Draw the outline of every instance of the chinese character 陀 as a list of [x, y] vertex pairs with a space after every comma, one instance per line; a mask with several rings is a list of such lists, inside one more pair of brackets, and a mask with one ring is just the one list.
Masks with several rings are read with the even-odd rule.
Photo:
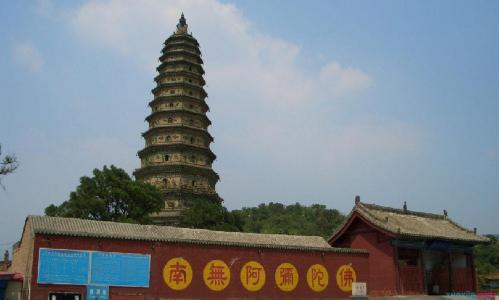
[[314, 285], [316, 281], [318, 285], [322, 287], [324, 286], [324, 283], [322, 281], [324, 277], [324, 273], [319, 269], [316, 269], [312, 268], [312, 284]]

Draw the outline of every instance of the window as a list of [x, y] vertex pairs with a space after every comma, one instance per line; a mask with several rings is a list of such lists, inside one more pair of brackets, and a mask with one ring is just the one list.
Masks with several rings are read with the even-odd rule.
[[194, 124], [193, 123], [193, 119], [190, 119], [189, 122], [190, 125]]
[[192, 67], [190, 65], [189, 67], [189, 71], [192, 71]]
[[166, 136], [166, 141], [170, 141], [171, 139], [171, 137], [170, 136]]
[[172, 123], [173, 121], [173, 119], [172, 118], [168, 118], [168, 123]]
[[175, 90], [170, 90], [170, 94], [175, 94]]
[[192, 137], [190, 137], [190, 143], [194, 143], [194, 138]]
[[173, 103], [169, 103], [169, 106], [172, 107], [173, 107]]
[[189, 106], [190, 109], [193, 109], [193, 105], [191, 103]]
[[167, 154], [165, 155], [164, 156], [164, 161], [169, 161], [169, 155]]
[[191, 185], [194, 186], [196, 185], [196, 181], [194, 180], [192, 180]]
[[165, 177], [162, 181], [165, 188], [166, 187], [168, 186], [168, 182], [166, 178]]
[[191, 95], [192, 97], [193, 93], [192, 91], [191, 91], [189, 91], [189, 95]]

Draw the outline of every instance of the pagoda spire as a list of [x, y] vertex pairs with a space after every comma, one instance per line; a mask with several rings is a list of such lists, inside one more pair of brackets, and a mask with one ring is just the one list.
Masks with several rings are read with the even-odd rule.
[[187, 32], [188, 26], [185, 18], [183, 12], [182, 12], [180, 17], [179, 22], [177, 25], [177, 29], [176, 34], [187, 34]]
[[163, 192], [165, 205], [159, 213], [152, 215], [153, 221], [157, 224], [176, 224], [181, 211], [196, 202], [207, 201], [218, 203], [222, 201], [214, 188], [220, 178], [212, 168], [212, 164], [216, 157], [210, 148], [213, 138], [207, 130], [211, 123], [206, 114], [209, 108], [206, 102], [207, 94], [204, 89], [205, 85], [203, 63], [198, 42], [191, 34], [187, 34], [187, 22], [182, 12], [176, 32], [166, 39], [157, 71], [160, 73], [155, 77], [156, 86], [152, 91], [154, 99], [148, 103], [152, 111], [146, 118], [148, 129], [142, 134], [146, 145], [137, 153], [141, 160], [141, 167], [135, 170], [134, 174], [137, 180], [150, 183], [158, 187]]

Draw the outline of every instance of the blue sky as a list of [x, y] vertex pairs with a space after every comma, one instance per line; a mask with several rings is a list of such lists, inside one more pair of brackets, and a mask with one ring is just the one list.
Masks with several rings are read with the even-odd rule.
[[201, 45], [205, 63], [211, 133], [216, 138], [212, 148], [218, 157], [213, 167], [222, 177], [216, 188], [230, 210], [272, 201], [287, 203], [321, 203], [348, 213], [357, 194], [366, 202], [398, 207], [406, 200], [410, 209], [440, 213], [445, 208], [458, 223], [485, 233], [499, 233], [499, 70], [499, 3], [495, 1], [228, 1], [209, 0], [189, 1], [87, 1], [55, 2], [47, 1], [7, 1], [1, 4], [0, 15], [0, 141], [4, 152], [16, 154], [22, 164], [17, 172], [3, 179], [7, 191], [0, 191], [0, 249], [19, 239], [26, 214], [42, 214], [46, 205], [63, 202], [77, 185], [79, 177], [107, 164], [114, 164], [131, 172], [140, 165], [136, 152], [144, 146], [140, 134], [145, 128], [155, 69], [163, 41], [173, 32], [181, 10], [185, 13], [190, 29]]

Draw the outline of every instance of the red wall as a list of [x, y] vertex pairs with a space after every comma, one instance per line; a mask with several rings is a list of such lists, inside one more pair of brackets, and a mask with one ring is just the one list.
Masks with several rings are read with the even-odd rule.
[[394, 248], [391, 244], [391, 238], [369, 226], [359, 218], [356, 218], [351, 225], [339, 240], [332, 245], [335, 246], [350, 247], [354, 249], [367, 249], [370, 255], [369, 262], [369, 269], [371, 273], [369, 277], [367, 289], [370, 296], [397, 295], [397, 276], [394, 258]]
[[[111, 298], [117, 299], [119, 295], [143, 295], [145, 299], [172, 298], [224, 298], [228, 297], [249, 298], [298, 298], [302, 299], [311, 298], [344, 298], [349, 295], [338, 288], [336, 281], [336, 272], [339, 266], [345, 264], [351, 264], [357, 275], [357, 281], [366, 282], [371, 286], [369, 275], [369, 256], [365, 254], [348, 254], [325, 252], [311, 252], [301, 251], [213, 246], [202, 246], [186, 244], [174, 244], [134, 241], [66, 237], [60, 236], [37, 236], [35, 239], [32, 287], [32, 299], [47, 299], [49, 291], [76, 291], [85, 294], [85, 287], [80, 286], [46, 285], [37, 284], [38, 254], [39, 247], [62, 249], [88, 250], [131, 253], [151, 254], [151, 279], [149, 288], [130, 288], [110, 287]], [[166, 262], [173, 257], [182, 257], [189, 261], [193, 269], [194, 274], [192, 282], [184, 291], [174, 291], [165, 284], [162, 277], [162, 271]], [[214, 259], [220, 259], [230, 266], [231, 274], [231, 281], [227, 288], [219, 292], [211, 291], [204, 283], [202, 276], [202, 271], [206, 263]], [[250, 260], [258, 261], [264, 266], [266, 273], [266, 284], [259, 292], [252, 292], [245, 290], [241, 284], [239, 274], [241, 267]], [[299, 277], [299, 283], [295, 290], [288, 292], [283, 292], [275, 286], [274, 275], [276, 267], [282, 262], [290, 262], [298, 269]], [[324, 265], [329, 273], [329, 285], [323, 292], [314, 292], [308, 286], [306, 280], [306, 273], [309, 266], [316, 263]]]

